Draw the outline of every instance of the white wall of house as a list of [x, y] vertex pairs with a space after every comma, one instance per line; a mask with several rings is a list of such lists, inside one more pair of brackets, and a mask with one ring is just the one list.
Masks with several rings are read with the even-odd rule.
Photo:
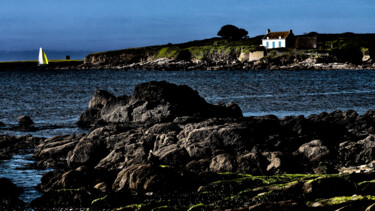
[[[286, 40], [284, 39], [263, 39], [262, 41], [262, 45], [268, 49], [277, 48], [285, 48], [286, 46]], [[268, 46], [267, 44], [268, 41]]]

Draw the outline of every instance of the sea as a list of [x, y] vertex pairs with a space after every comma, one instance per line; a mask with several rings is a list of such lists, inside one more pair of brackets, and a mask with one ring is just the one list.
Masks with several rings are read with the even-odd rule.
[[[280, 70], [276, 71], [261, 70], [257, 71], [164, 71], [110, 70], [37, 70], [33, 71], [19, 70], [0, 71], [0, 121], [6, 125], [0, 128], [0, 134], [19, 135], [29, 135], [41, 137], [50, 137], [58, 135], [86, 133], [89, 131], [78, 128], [76, 123], [81, 113], [87, 109], [90, 100], [97, 89], [104, 89], [117, 96], [124, 95], [131, 95], [138, 84], [151, 81], [165, 81], [181, 85], [187, 85], [197, 91], [208, 102], [213, 104], [234, 102], [240, 106], [244, 116], [258, 116], [272, 114], [280, 118], [292, 115], [308, 115], [339, 110], [345, 111], [351, 109], [361, 114], [371, 109], [375, 109], [375, 70], [340, 70], [318, 71], [313, 70], [291, 71]], [[25, 188], [25, 193], [21, 196], [22, 200], [29, 202], [40, 194], [35, 188], [45, 170], [29, 170], [22, 167], [33, 161], [31, 152], [23, 155], [16, 155], [12, 159], [0, 162], [0, 177], [9, 177], [18, 185]], [[37, 127], [46, 129], [34, 132], [21, 132], [10, 129], [17, 125], [17, 118], [22, 115], [29, 115]]]

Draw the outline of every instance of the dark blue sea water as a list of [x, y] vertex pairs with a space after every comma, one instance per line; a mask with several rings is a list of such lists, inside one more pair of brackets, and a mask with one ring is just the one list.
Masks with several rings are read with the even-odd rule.
[[43, 173], [49, 171], [49, 169], [39, 170], [41, 169], [31, 169], [27, 166], [35, 162], [32, 158], [32, 152], [30, 149], [29, 152], [25, 151], [21, 154], [15, 155], [9, 160], [0, 160], [0, 178], [5, 177], [9, 178], [18, 186], [23, 188], [24, 192], [20, 197], [21, 200], [27, 203], [29, 203], [37, 197], [41, 196], [41, 193], [35, 188], [40, 182]]
[[[116, 95], [132, 94], [137, 84], [154, 80], [159, 81], [163, 80], [174, 83], [187, 85], [198, 91], [208, 102], [215, 104], [221, 102], [227, 103], [233, 101], [240, 106], [245, 116], [273, 114], [279, 117], [290, 115], [307, 115], [319, 113], [325, 111], [343, 110], [353, 109], [360, 113], [375, 108], [375, 71], [367, 70], [303, 71], [178, 71], [172, 72], [150, 71], [95, 70], [60, 70], [56, 71], [0, 71], [0, 121], [7, 125], [0, 129], [0, 134], [21, 135], [29, 135], [47, 137], [58, 135], [88, 132], [77, 128], [76, 123], [80, 114], [87, 108], [88, 104], [96, 89], [105, 89]], [[28, 202], [39, 195], [34, 186], [40, 182], [40, 177], [44, 171], [27, 169], [22, 166], [31, 162], [31, 154], [13, 156], [11, 160], [0, 162], [0, 177], [9, 177], [18, 185], [25, 188], [25, 193], [21, 198]], [[23, 115], [30, 115], [38, 127], [52, 128], [35, 132], [21, 132], [8, 129], [17, 124], [17, 117]]]
[[[48, 137], [54, 135], [78, 133], [84, 132], [75, 126], [79, 116], [86, 108], [96, 89], [105, 89], [117, 95], [132, 94], [137, 84], [154, 80], [163, 80], [178, 84], [185, 84], [198, 91], [201, 96], [211, 103], [223, 102], [227, 103], [233, 101], [240, 106], [245, 116], [272, 114], [281, 117], [289, 115], [309, 115], [326, 111], [355, 109], [359, 114], [371, 109], [375, 109], [375, 72], [370, 70], [301, 71], [177, 71], [173, 72], [149, 71], [99, 70], [59, 70], [57, 71], [0, 71], [0, 121], [5, 123], [8, 127], [0, 129], [0, 134], [24, 135], [29, 134]], [[6, 130], [10, 126], [17, 124], [17, 116], [28, 115], [36, 122], [36, 126], [59, 126], [59, 129], [50, 129], [32, 133], [28, 133]]]

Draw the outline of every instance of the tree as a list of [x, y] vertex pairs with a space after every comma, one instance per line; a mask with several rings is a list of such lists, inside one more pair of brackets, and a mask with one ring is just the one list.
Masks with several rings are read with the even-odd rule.
[[217, 34], [217, 35], [222, 37], [224, 38], [237, 39], [241, 39], [247, 35], [248, 35], [248, 33], [245, 29], [239, 28], [233, 25], [224, 25]]

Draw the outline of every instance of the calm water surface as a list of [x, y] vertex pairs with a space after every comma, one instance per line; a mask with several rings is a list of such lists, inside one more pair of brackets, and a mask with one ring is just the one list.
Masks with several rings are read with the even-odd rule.
[[[272, 114], [281, 117], [289, 115], [309, 115], [326, 111], [355, 109], [359, 114], [371, 109], [375, 109], [375, 72], [370, 70], [305, 71], [178, 71], [172, 72], [150, 71], [96, 70], [60, 70], [58, 71], [6, 71], [0, 72], [0, 120], [9, 126], [17, 124], [17, 116], [28, 115], [36, 122], [36, 126], [49, 126], [53, 125], [62, 126], [58, 129], [53, 129], [36, 132], [32, 135], [41, 136], [49, 136], [84, 132], [77, 128], [75, 124], [79, 116], [87, 107], [89, 101], [97, 88], [107, 90], [118, 96], [124, 94], [128, 95], [132, 94], [137, 84], [154, 80], [159, 81], [163, 80], [174, 83], [187, 85], [198, 91], [201, 96], [211, 103], [225, 102], [225, 103], [233, 101], [240, 106], [245, 116]], [[0, 134], [24, 135], [25, 133], [10, 131], [3, 128]]]
[[0, 160], [0, 178], [5, 177], [11, 179], [18, 186], [23, 188], [24, 192], [20, 197], [20, 199], [27, 203], [29, 203], [34, 199], [42, 195], [36, 188], [36, 187], [40, 182], [42, 174], [50, 170], [51, 169], [39, 170], [35, 169], [31, 169], [27, 166], [35, 161], [32, 158], [32, 151], [28, 152], [24, 152], [18, 155], [14, 155], [11, 160]]
[[[21, 135], [30, 134], [34, 136], [50, 137], [56, 135], [88, 132], [77, 128], [76, 123], [80, 114], [87, 108], [88, 104], [96, 89], [104, 89], [118, 96], [132, 94], [137, 84], [154, 80], [159, 81], [163, 80], [177, 84], [185, 84], [196, 90], [210, 103], [216, 104], [220, 102], [227, 103], [233, 101], [240, 106], [245, 116], [255, 116], [271, 114], [281, 117], [289, 115], [308, 115], [325, 111], [329, 112], [337, 109], [344, 110], [353, 109], [360, 113], [375, 108], [375, 72], [370, 70], [305, 71], [186, 71], [166, 72], [156, 71], [86, 70], [32, 71], [0, 71], [0, 121], [7, 125], [0, 129], [0, 134]], [[44, 171], [28, 169], [23, 166], [33, 162], [30, 153], [24, 153], [6, 161], [0, 161], [0, 177], [7, 177], [11, 179], [19, 186], [25, 188], [25, 193], [20, 197], [28, 203], [39, 195], [35, 187], [39, 182]], [[23, 115], [30, 115], [38, 127], [51, 127], [58, 126], [58, 128], [26, 133], [9, 130], [9, 128], [17, 124], [17, 117]]]

